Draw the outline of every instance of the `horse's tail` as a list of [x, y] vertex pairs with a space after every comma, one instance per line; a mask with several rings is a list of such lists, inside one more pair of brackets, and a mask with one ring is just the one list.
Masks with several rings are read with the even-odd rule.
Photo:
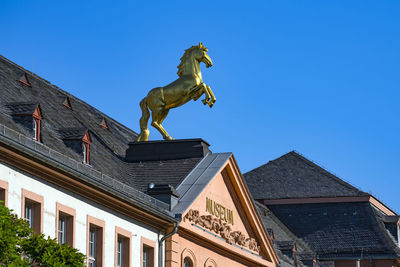
[[149, 131], [147, 126], [150, 115], [146, 99], [146, 97], [142, 99], [140, 103], [140, 107], [142, 111], [142, 116], [140, 119], [140, 126], [141, 132], [137, 140], [138, 141], [148, 141], [149, 137]]

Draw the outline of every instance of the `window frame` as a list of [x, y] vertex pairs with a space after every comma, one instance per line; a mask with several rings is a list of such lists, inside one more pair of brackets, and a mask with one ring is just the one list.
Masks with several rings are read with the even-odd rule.
[[66, 229], [65, 243], [69, 245], [70, 246], [75, 247], [75, 228], [76, 214], [76, 210], [67, 206], [64, 205], [58, 202], [56, 202], [56, 224], [55, 235], [58, 242], [59, 234], [59, 223], [60, 215], [64, 216], [66, 220], [65, 223], [66, 224], [65, 231]]
[[7, 208], [8, 206], [8, 182], [6, 181], [0, 180], [0, 200], [4, 201], [3, 206], [4, 204]]
[[196, 267], [197, 265], [197, 261], [194, 252], [188, 248], [186, 248], [182, 251], [181, 256], [181, 265], [184, 266], [184, 262], [185, 258], [189, 258], [192, 262], [192, 267]]
[[103, 267], [105, 263], [104, 258], [105, 260], [105, 222], [102, 220], [96, 218], [89, 215], [87, 215], [87, 220], [86, 253], [86, 266], [89, 267], [89, 247], [90, 235], [91, 229], [94, 229], [96, 234], [95, 239], [96, 264], [94, 265], [97, 267]]
[[94, 259], [94, 266], [96, 266], [97, 255], [96, 244], [97, 239], [96, 236], [96, 228], [90, 227], [89, 232], [88, 251], [89, 249], [88, 256], [89, 266], [91, 266], [91, 260]]
[[[65, 244], [67, 241], [66, 235], [67, 233], [67, 216], [61, 214], [59, 215], [58, 226], [58, 232], [57, 239], [59, 244]], [[60, 240], [61, 238], [61, 242]]]
[[21, 201], [21, 218], [25, 218], [25, 210], [26, 202], [28, 202], [32, 203], [34, 209], [33, 212], [33, 225], [32, 230], [33, 228], [34, 232], [39, 234], [43, 232], [43, 218], [44, 200], [43, 196], [27, 190], [25, 189], [21, 189]]
[[33, 123], [32, 127], [34, 134], [34, 140], [38, 142], [40, 142], [41, 136], [41, 125], [42, 115], [40, 107], [40, 105], [37, 105], [33, 114], [32, 113]]
[[81, 161], [85, 164], [90, 165], [90, 150], [91, 138], [88, 130], [87, 130], [81, 141], [82, 141], [82, 151], [83, 161]]
[[205, 261], [204, 266], [205, 267], [218, 267], [216, 261], [211, 258], [209, 258]]
[[85, 142], [82, 142], [82, 149], [83, 163], [89, 165], [90, 163], [90, 144]]
[[131, 241], [132, 233], [120, 227], [116, 226], [115, 229], [115, 256], [114, 263], [115, 261], [114, 267], [118, 267], [118, 240], [121, 238], [123, 241], [123, 262], [122, 267], [127, 266], [131, 266], [132, 258], [132, 248]]
[[143, 258], [144, 250], [147, 249], [148, 249], [150, 253], [149, 254], [147, 267], [155, 267], [156, 257], [155, 246], [156, 248], [156, 242], [151, 240], [144, 237], [141, 237], [140, 262], [140, 266], [143, 267], [143, 263], [144, 259]]

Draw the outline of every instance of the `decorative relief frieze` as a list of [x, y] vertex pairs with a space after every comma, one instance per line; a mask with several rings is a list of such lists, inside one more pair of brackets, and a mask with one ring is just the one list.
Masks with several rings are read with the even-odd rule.
[[227, 223], [223, 220], [212, 215], [200, 215], [200, 212], [197, 210], [190, 209], [183, 218], [186, 219], [219, 235], [223, 238], [230, 244], [235, 244], [240, 246], [245, 247], [254, 252], [259, 253], [260, 249], [255, 239], [250, 237], [246, 237], [241, 231], [233, 231], [232, 227]]

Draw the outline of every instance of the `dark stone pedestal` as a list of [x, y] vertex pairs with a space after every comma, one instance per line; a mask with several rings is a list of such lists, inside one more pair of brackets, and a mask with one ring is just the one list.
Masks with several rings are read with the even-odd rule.
[[211, 152], [209, 149], [209, 144], [203, 140], [199, 138], [200, 139], [188, 139], [170, 140], [156, 141], [134, 142], [129, 143], [129, 147], [126, 151], [126, 162], [132, 162], [147, 161], [166, 160], [187, 158], [204, 157], [207, 153]]

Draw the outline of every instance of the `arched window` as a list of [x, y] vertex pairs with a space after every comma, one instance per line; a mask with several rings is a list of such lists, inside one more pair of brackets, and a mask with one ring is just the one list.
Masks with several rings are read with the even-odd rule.
[[184, 262], [184, 266], [182, 267], [193, 267], [193, 263], [191, 259], [189, 257], [185, 257]]
[[193, 252], [189, 248], [185, 248], [182, 252], [181, 259], [181, 266], [186, 267], [197, 267], [196, 260], [196, 258]]
[[208, 258], [205, 263], [204, 266], [205, 267], [217, 267], [217, 263], [213, 260], [214, 259]]

